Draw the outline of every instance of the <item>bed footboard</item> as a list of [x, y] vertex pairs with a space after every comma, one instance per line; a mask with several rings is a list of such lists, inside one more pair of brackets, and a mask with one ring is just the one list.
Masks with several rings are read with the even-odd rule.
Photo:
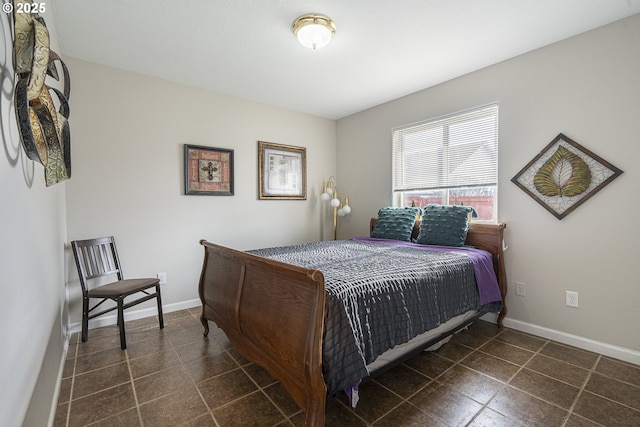
[[199, 284], [199, 295], [203, 305], [201, 320], [205, 329], [204, 336], [209, 333], [208, 320], [214, 321], [225, 333], [233, 345], [248, 359], [265, 368], [271, 375], [282, 383], [296, 403], [306, 412], [308, 426], [324, 426], [326, 388], [322, 374], [322, 333], [324, 324], [324, 277], [320, 271], [291, 265], [241, 252], [201, 240], [205, 250], [203, 266]]

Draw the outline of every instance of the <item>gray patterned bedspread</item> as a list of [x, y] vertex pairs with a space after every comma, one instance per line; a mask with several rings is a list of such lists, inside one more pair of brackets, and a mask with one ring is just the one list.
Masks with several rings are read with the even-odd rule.
[[329, 395], [345, 389], [368, 375], [367, 366], [385, 351], [443, 323], [455, 316], [472, 309], [483, 309], [487, 311], [500, 311], [502, 301], [480, 306], [472, 261], [465, 254], [418, 250], [408, 247], [350, 240], [339, 240], [247, 251], [253, 254], [296, 265], [321, 270], [325, 278], [326, 299], [325, 306], [325, 327], [323, 347], [323, 373]]

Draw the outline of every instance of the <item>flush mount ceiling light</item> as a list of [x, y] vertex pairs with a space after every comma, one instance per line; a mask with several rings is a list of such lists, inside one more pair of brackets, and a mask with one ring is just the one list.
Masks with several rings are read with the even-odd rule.
[[307, 48], [318, 49], [327, 45], [336, 31], [335, 23], [327, 16], [322, 14], [312, 13], [298, 17], [292, 24], [292, 30], [301, 44]]

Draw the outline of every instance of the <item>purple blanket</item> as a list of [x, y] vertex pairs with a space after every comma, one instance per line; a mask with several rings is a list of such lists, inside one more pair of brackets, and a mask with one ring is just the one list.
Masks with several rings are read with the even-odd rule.
[[480, 304], [483, 305], [495, 301], [502, 301], [501, 295], [494, 269], [492, 255], [486, 251], [470, 247], [456, 247], [444, 246], [426, 245], [403, 241], [366, 237], [356, 237], [351, 240], [366, 242], [373, 242], [397, 246], [401, 246], [412, 247], [417, 249], [441, 252], [453, 252], [463, 254], [469, 257], [473, 264], [479, 295]]

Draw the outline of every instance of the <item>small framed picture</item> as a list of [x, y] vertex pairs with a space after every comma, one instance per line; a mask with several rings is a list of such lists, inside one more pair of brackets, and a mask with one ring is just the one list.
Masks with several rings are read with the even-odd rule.
[[306, 148], [271, 143], [258, 140], [259, 188], [259, 199], [300, 200], [306, 200]]
[[184, 151], [185, 195], [201, 195], [230, 196], [234, 195], [234, 165], [233, 150], [220, 148], [184, 144]]

